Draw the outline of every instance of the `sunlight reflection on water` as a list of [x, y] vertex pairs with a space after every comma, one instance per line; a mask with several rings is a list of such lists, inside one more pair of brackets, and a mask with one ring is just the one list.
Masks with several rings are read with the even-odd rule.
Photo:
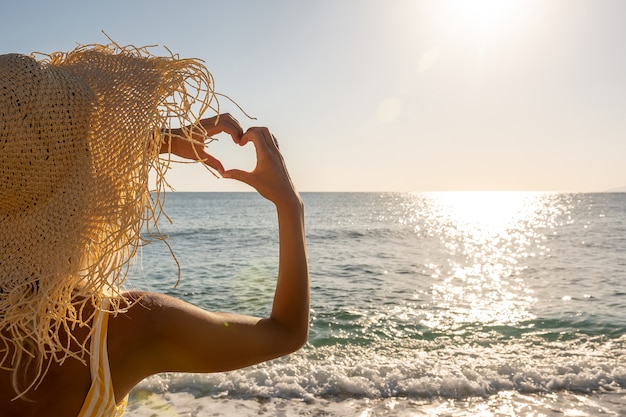
[[445, 272], [435, 268], [431, 278], [435, 278], [432, 288], [432, 306], [421, 323], [427, 327], [443, 329], [454, 329], [470, 324], [501, 325], [513, 325], [536, 318], [530, 311], [534, 301], [533, 292], [519, 275], [526, 267], [524, 259], [545, 254], [550, 251], [545, 244], [547, 230], [554, 226], [555, 219], [568, 207], [554, 205], [553, 194], [516, 192], [443, 192], [439, 193], [415, 194], [414, 198], [421, 200], [417, 207], [428, 207], [418, 215], [426, 216], [420, 227], [431, 237], [439, 237], [451, 256]]

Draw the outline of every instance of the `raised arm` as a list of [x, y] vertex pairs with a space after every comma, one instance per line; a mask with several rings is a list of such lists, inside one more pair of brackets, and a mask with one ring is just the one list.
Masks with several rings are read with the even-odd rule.
[[253, 187], [276, 206], [280, 239], [278, 275], [271, 313], [267, 319], [231, 313], [209, 312], [177, 299], [160, 294], [128, 293], [128, 298], [142, 300], [126, 312], [111, 319], [109, 327], [109, 355], [116, 398], [123, 398], [139, 380], [153, 374], [168, 371], [191, 372], [212, 372], [236, 369], [278, 357], [299, 349], [307, 341], [309, 324], [309, 281], [306, 250], [303, 204], [289, 177], [283, 158], [267, 128], [252, 128], [241, 137], [240, 146], [252, 141], [256, 149], [257, 165], [251, 173], [238, 170], [220, 171], [224, 177], [242, 181]]
[[273, 137], [267, 128], [252, 128], [243, 135], [240, 145], [244, 145], [250, 141], [254, 143], [257, 153], [257, 167], [251, 172], [230, 170], [223, 173], [224, 178], [232, 178], [247, 183], [258, 191], [261, 195], [274, 203], [278, 213], [279, 241], [279, 265], [277, 286], [270, 320], [289, 334], [288, 348], [298, 349], [306, 340], [308, 335], [309, 313], [309, 287], [304, 222], [304, 209], [302, 201], [291, 181], [282, 156]]

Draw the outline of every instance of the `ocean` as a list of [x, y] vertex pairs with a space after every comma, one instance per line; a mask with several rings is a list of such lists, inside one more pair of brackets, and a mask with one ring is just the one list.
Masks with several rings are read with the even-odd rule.
[[[435, 193], [304, 193], [311, 285], [311, 326], [309, 342], [301, 351], [277, 360], [228, 373], [155, 375], [140, 383], [130, 395], [127, 417], [197, 416], [626, 416], [626, 193], [439, 192]], [[164, 208], [172, 223], [163, 218], [160, 225], [177, 259], [173, 257], [165, 244], [156, 241], [143, 247], [128, 279], [128, 287], [164, 292], [208, 309], [266, 316], [270, 309], [277, 268], [277, 229], [274, 207], [254, 193], [167, 193]]]

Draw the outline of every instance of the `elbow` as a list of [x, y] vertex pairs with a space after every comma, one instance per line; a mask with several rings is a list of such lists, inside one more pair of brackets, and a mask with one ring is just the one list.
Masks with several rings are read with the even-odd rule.
[[287, 330], [284, 332], [286, 333], [283, 345], [285, 350], [284, 355], [293, 353], [301, 349], [307, 343], [309, 335], [309, 325], [307, 320], [307, 324], [295, 329]]
[[306, 345], [309, 335], [309, 327], [307, 322], [307, 326], [292, 337], [291, 351], [290, 353], [296, 352]]
[[276, 336], [279, 338], [280, 342], [277, 346], [279, 350], [278, 356], [284, 356], [295, 352], [301, 349], [307, 343], [309, 335], [309, 325], [308, 321], [304, 324], [293, 327], [289, 327], [279, 326], [280, 330]]

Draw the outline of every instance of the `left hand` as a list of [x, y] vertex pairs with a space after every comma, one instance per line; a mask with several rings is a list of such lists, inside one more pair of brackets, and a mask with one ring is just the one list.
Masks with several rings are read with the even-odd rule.
[[185, 129], [190, 132], [193, 142], [184, 139], [183, 129], [173, 129], [168, 132], [164, 133], [165, 140], [161, 148], [161, 153], [165, 153], [169, 152], [183, 158], [195, 161], [201, 161], [216, 170], [222, 175], [225, 170], [221, 162], [216, 158], [206, 152], [204, 142], [207, 138], [220, 133], [226, 133], [230, 135], [235, 143], [239, 144], [243, 135], [243, 130], [238, 121], [229, 114], [225, 113], [211, 118], [201, 120], [200, 123], [205, 131], [198, 129], [194, 131], [189, 126]]

